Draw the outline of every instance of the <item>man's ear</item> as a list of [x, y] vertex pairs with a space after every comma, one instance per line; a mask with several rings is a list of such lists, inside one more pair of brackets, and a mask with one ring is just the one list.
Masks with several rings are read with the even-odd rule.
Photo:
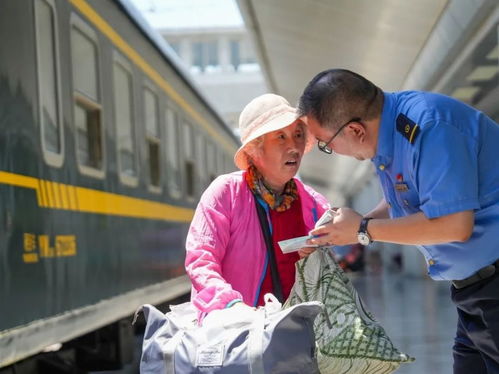
[[355, 136], [359, 141], [361, 143], [365, 141], [367, 131], [363, 123], [357, 122], [351, 122], [347, 127], [351, 134]]
[[303, 116], [297, 118], [297, 120], [301, 121], [302, 122], [306, 125], [308, 125], [308, 121], [309, 117], [307, 115], [303, 115]]

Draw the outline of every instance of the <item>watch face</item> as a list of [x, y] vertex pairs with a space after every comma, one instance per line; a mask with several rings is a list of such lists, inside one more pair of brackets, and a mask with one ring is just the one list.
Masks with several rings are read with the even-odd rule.
[[367, 233], [359, 232], [357, 236], [358, 240], [359, 243], [365, 246], [369, 245], [371, 241], [369, 236]]

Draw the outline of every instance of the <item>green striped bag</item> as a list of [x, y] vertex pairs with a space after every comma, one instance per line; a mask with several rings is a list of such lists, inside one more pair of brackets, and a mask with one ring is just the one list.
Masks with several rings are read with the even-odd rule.
[[411, 362], [415, 360], [396, 349], [384, 330], [368, 311], [364, 307], [353, 285], [335, 261], [329, 247], [318, 249], [308, 257], [296, 263], [296, 281], [289, 297], [284, 306], [286, 307], [309, 301], [321, 301], [324, 305], [324, 311], [316, 317], [314, 324], [314, 330], [316, 337], [317, 357], [321, 374], [382, 374], [394, 372], [403, 363]]

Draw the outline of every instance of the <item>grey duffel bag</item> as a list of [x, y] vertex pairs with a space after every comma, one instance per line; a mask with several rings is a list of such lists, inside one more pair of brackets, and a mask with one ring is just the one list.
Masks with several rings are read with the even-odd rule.
[[215, 373], [260, 374], [268, 373], [277, 374], [312, 374], [319, 373], [315, 355], [315, 339], [313, 329], [314, 319], [322, 309], [321, 302], [306, 302], [284, 310], [271, 294], [274, 302], [267, 302], [265, 307], [255, 309], [234, 307], [211, 312], [203, 321], [202, 327], [197, 324], [197, 310], [190, 302], [171, 307], [171, 311], [165, 315], [149, 304], [142, 307], [147, 323], [145, 331], [140, 368], [141, 373], [174, 374], [198, 373], [209, 374]]

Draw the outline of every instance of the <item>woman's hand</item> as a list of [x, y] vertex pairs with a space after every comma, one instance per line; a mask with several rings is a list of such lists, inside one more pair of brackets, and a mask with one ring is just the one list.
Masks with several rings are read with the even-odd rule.
[[241, 301], [239, 301], [231, 306], [230, 308], [233, 309], [242, 311], [244, 314], [244, 310], [253, 310], [257, 309]]
[[298, 253], [300, 257], [300, 259], [307, 257], [316, 250], [316, 247], [305, 247], [298, 250]]

